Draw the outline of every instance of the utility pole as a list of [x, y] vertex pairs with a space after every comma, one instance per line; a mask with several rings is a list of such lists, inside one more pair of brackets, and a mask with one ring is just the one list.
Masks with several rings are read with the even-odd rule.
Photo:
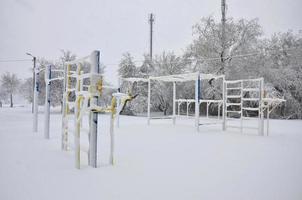
[[152, 12], [149, 16], [150, 31], [150, 59], [152, 62], [153, 47], [153, 30], [154, 16]]
[[221, 22], [222, 29], [221, 38], [222, 45], [221, 60], [221, 64], [222, 64], [221, 68], [222, 74], [225, 74], [225, 54], [224, 56], [225, 52], [225, 32], [226, 16], [225, 18], [226, 12], [226, 3], [225, 1], [227, 0], [221, 0], [221, 11], [222, 15]]
[[[34, 96], [35, 86], [35, 77], [36, 79], [35, 75], [36, 63], [36, 57], [29, 53], [26, 53], [26, 55], [31, 56], [33, 59], [33, 77], [32, 81], [33, 79], [32, 88], [33, 94]], [[32, 100], [32, 113], [34, 113], [34, 97]]]

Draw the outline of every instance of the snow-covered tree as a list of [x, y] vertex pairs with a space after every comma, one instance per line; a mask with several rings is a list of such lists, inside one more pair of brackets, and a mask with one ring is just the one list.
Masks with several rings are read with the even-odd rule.
[[[232, 67], [231, 63], [234, 55], [243, 54], [247, 52], [251, 52], [253, 50], [253, 46], [257, 40], [262, 34], [262, 30], [260, 25], [258, 24], [258, 20], [256, 19], [249, 20], [241, 19], [237, 21], [231, 18], [227, 19], [225, 30], [226, 32], [225, 45], [223, 48], [221, 37], [221, 23], [216, 22], [212, 16], [203, 18], [198, 23], [193, 26], [193, 33], [194, 39], [192, 43], [188, 48], [186, 54], [186, 58], [193, 58], [194, 60], [198, 60], [194, 66], [193, 71], [197, 70], [210, 71], [216, 73], [220, 73], [225, 74], [228, 78]], [[223, 53], [224, 57], [220, 58]], [[210, 58], [216, 58], [214, 59], [208, 59]], [[199, 68], [202, 67], [203, 69]]]
[[4, 92], [9, 95], [10, 101], [10, 107], [13, 107], [13, 95], [17, 90], [20, 83], [20, 80], [18, 79], [16, 74], [7, 72], [3, 74], [2, 74], [0, 79], [1, 87]]

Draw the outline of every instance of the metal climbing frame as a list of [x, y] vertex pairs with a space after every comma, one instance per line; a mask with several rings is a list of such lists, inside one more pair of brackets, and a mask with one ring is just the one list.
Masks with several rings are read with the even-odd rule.
[[[264, 81], [262, 77], [258, 79], [248, 79], [228, 81], [224, 81], [224, 91], [225, 95], [224, 106], [224, 121], [223, 130], [226, 130], [228, 128], [239, 128], [242, 134], [244, 128], [253, 129], [257, 129], [259, 135], [264, 135], [264, 110], [263, 106], [264, 92]], [[258, 126], [254, 127], [250, 126], [245, 126], [244, 121], [252, 118], [246, 114], [250, 112], [257, 112]], [[237, 117], [237, 121], [240, 121], [240, 125], [229, 125], [228, 122], [232, 120]], [[249, 106], [253, 104], [255, 106]]]
[[[100, 73], [99, 63], [100, 55], [100, 51], [94, 51], [91, 55], [71, 62], [67, 62], [64, 68], [64, 85], [63, 106], [62, 129], [62, 149], [65, 150], [74, 149], [75, 153], [75, 164], [76, 168], [80, 168], [80, 163], [81, 159], [80, 152], [82, 151], [88, 154], [88, 164], [93, 167], [97, 167], [97, 135], [98, 113], [92, 108], [96, 107], [100, 93], [98, 90], [102, 88], [102, 77]], [[87, 113], [89, 114], [89, 129], [83, 129], [81, 126], [82, 116]], [[85, 149], [81, 144], [81, 133], [88, 133], [88, 148]], [[85, 61], [91, 63], [90, 72], [86, 73], [82, 73], [82, 65]], [[89, 79], [90, 84], [88, 90], [84, 90], [83, 83], [85, 79]], [[69, 120], [73, 120], [75, 129], [73, 130], [69, 128]], [[70, 136], [74, 136], [74, 141], [73, 145], [69, 141]], [[70, 117], [70, 112], [73, 107], [74, 109], [74, 117]], [[70, 101], [72, 92], [74, 95], [76, 100]], [[71, 71], [71, 66], [75, 66], [76, 70]]]

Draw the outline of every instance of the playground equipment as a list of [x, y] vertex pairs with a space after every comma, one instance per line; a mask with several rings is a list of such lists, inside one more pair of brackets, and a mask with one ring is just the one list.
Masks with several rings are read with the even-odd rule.
[[[91, 55], [71, 62], [66, 62], [64, 68], [64, 78], [60, 77], [52, 79], [48, 72], [47, 75], [48, 86], [51, 81], [64, 79], [63, 109], [62, 120], [62, 129], [61, 148], [65, 151], [73, 149], [75, 153], [75, 167], [79, 169], [81, 165], [81, 152], [87, 153], [88, 159], [88, 164], [96, 169], [97, 165], [97, 158], [98, 116], [99, 113], [111, 113], [110, 122], [110, 152], [109, 161], [113, 166], [114, 162], [114, 125], [115, 115], [121, 111], [127, 101], [133, 98], [131, 95], [117, 92], [112, 94], [112, 99], [111, 106], [106, 108], [98, 106], [98, 101], [104, 88], [111, 88], [113, 87], [103, 85], [103, 78], [100, 72], [100, 67], [99, 63], [100, 55], [100, 51], [94, 51]], [[88, 130], [82, 127], [83, 121], [83, 117], [88, 113], [89, 125]], [[85, 63], [90, 63], [89, 72], [84, 73], [83, 68]], [[47, 106], [46, 113], [49, 116], [49, 94], [46, 99]], [[49, 131], [49, 118], [45, 117], [45, 121], [46, 127]], [[87, 141], [83, 141], [84, 132], [86, 135]], [[73, 118], [71, 114], [71, 109], [74, 109]], [[71, 137], [73, 137], [73, 142], [71, 142]], [[70, 125], [70, 119], [73, 126]], [[90, 84], [84, 85], [85, 82]], [[70, 128], [74, 126], [74, 130]], [[88, 144], [88, 147], [83, 144]]]
[[[223, 130], [227, 130], [227, 128], [239, 128], [242, 134], [244, 129], [254, 129], [258, 130], [258, 135], [264, 136], [265, 132], [264, 127], [264, 119], [265, 111], [267, 116], [266, 135], [269, 136], [269, 115], [274, 109], [286, 100], [274, 97], [266, 97], [264, 86], [264, 78], [259, 78], [257, 79], [247, 79], [227, 81], [224, 82], [224, 92], [226, 97], [224, 103], [224, 117]], [[258, 124], [257, 126], [246, 126], [244, 122], [256, 117], [250, 117], [251, 113], [257, 116]], [[228, 125], [229, 122], [235, 118], [240, 122], [240, 125]], [[227, 109], [232, 107], [234, 109]]]
[[[122, 81], [137, 82], [141, 81], [144, 82], [148, 82], [148, 111], [147, 115], [148, 121], [148, 125], [150, 124], [150, 120], [154, 119], [158, 119], [171, 118], [174, 125], [176, 123], [176, 119], [179, 115], [179, 108], [182, 102], [187, 102], [187, 114], [188, 112], [188, 107], [190, 103], [195, 103], [195, 127], [198, 132], [199, 130], [199, 107], [201, 103], [207, 103], [207, 109], [211, 103], [217, 103], [219, 108], [222, 106], [223, 99], [219, 100], [201, 99], [201, 95], [200, 91], [201, 87], [201, 80], [207, 80], [220, 79], [224, 80], [224, 76], [222, 75], [205, 74], [197, 72], [194, 73], [190, 73], [173, 75], [153, 77], [151, 76], [148, 78], [121, 78]], [[151, 96], [151, 85], [152, 81], [157, 81], [168, 82], [173, 83], [173, 108], [172, 106], [173, 111], [172, 116], [152, 117], [150, 112]], [[176, 82], [188, 82], [193, 80], [195, 84], [195, 99], [176, 99]], [[176, 116], [176, 104], [177, 102], [178, 114]]]
[[[88, 164], [93, 167], [97, 167], [97, 135], [98, 113], [94, 112], [92, 108], [97, 106], [97, 102], [102, 90], [102, 77], [100, 73], [99, 63], [100, 55], [100, 51], [94, 51], [91, 55], [71, 62], [67, 62], [64, 68], [64, 83], [63, 106], [62, 129], [62, 150], [74, 149], [75, 153], [75, 164], [76, 168], [80, 168], [81, 157], [80, 154], [82, 151], [88, 154]], [[89, 114], [89, 130], [81, 129], [81, 121], [83, 116], [87, 111]], [[81, 132], [87, 133], [88, 137], [88, 148], [86, 149], [81, 145]], [[74, 109], [74, 135], [72, 133], [72, 129], [69, 128], [69, 120], [73, 118], [68, 115], [73, 107]], [[81, 73], [83, 62], [88, 62], [91, 64], [89, 73]], [[90, 84], [88, 90], [84, 90], [83, 83], [87, 78]], [[74, 136], [74, 141], [73, 146], [69, 139]], [[74, 71], [70, 71], [72, 66], [76, 68]], [[74, 93], [74, 98], [72, 101], [71, 93]], [[74, 80], [75, 84], [72, 84], [72, 79]]]
[[[239, 128], [242, 134], [244, 128], [257, 129], [259, 135], [263, 135], [263, 126], [264, 120], [263, 122], [264, 117], [263, 112], [263, 103], [262, 103], [264, 96], [264, 81], [262, 77], [258, 79], [248, 79], [242, 80], [224, 81], [224, 92], [226, 97], [224, 103], [225, 107], [224, 112], [224, 117], [223, 130], [227, 130], [227, 128]], [[257, 112], [258, 120], [258, 126], [254, 127], [244, 125], [244, 120], [250, 119], [250, 117], [246, 115], [250, 112]], [[228, 125], [228, 121], [232, 119], [239, 118], [240, 122], [239, 126]], [[248, 105], [252, 105], [251, 102], [254, 103], [254, 107], [249, 107]], [[227, 109], [231, 107], [234, 109]], [[245, 102], [250, 102], [249, 104]]]
[[[199, 109], [201, 104], [206, 103], [206, 116], [208, 119], [209, 113], [209, 108], [210, 104], [215, 103], [218, 105], [218, 121], [220, 118], [220, 110], [222, 106], [222, 128], [224, 131], [228, 128], [239, 128], [242, 134], [243, 129], [257, 129], [259, 135], [264, 135], [264, 119], [265, 111], [267, 116], [266, 135], [269, 135], [269, 115], [274, 109], [286, 100], [274, 97], [269, 98], [265, 96], [264, 83], [264, 78], [253, 79], [231, 80], [225, 80], [225, 76], [221, 75], [220, 76], [209, 74], [204, 74], [197, 72], [196, 73], [192, 73], [172, 75], [144, 78], [121, 78], [122, 81], [135, 82], [148, 82], [148, 111], [147, 115], [148, 121], [148, 125], [150, 124], [150, 120], [155, 119], [164, 119], [171, 118], [174, 125], [176, 122], [176, 118], [180, 116], [180, 105], [185, 102], [187, 106], [186, 115], [189, 115], [188, 111], [191, 103], [195, 103], [195, 127], [197, 131], [199, 131], [200, 119]], [[151, 82], [154, 81], [173, 82], [173, 109], [172, 116], [160, 116], [152, 117], [150, 112], [151, 96]], [[201, 80], [212, 80], [214, 79], [222, 79], [223, 88], [222, 95], [222, 99], [201, 99]], [[176, 99], [176, 82], [187, 82], [189, 81], [194, 81], [195, 85], [195, 99]], [[256, 118], [252, 117], [248, 114], [257, 112], [258, 125], [253, 127], [244, 125], [244, 121]], [[228, 123], [233, 120], [234, 121], [239, 121], [240, 124], [235, 126]], [[177, 109], [178, 113], [176, 116], [176, 102], [177, 104]]]

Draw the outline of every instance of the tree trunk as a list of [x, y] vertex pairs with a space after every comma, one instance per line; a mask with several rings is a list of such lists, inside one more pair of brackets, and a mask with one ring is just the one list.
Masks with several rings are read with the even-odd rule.
[[13, 107], [13, 96], [14, 95], [10, 94], [10, 107]]

